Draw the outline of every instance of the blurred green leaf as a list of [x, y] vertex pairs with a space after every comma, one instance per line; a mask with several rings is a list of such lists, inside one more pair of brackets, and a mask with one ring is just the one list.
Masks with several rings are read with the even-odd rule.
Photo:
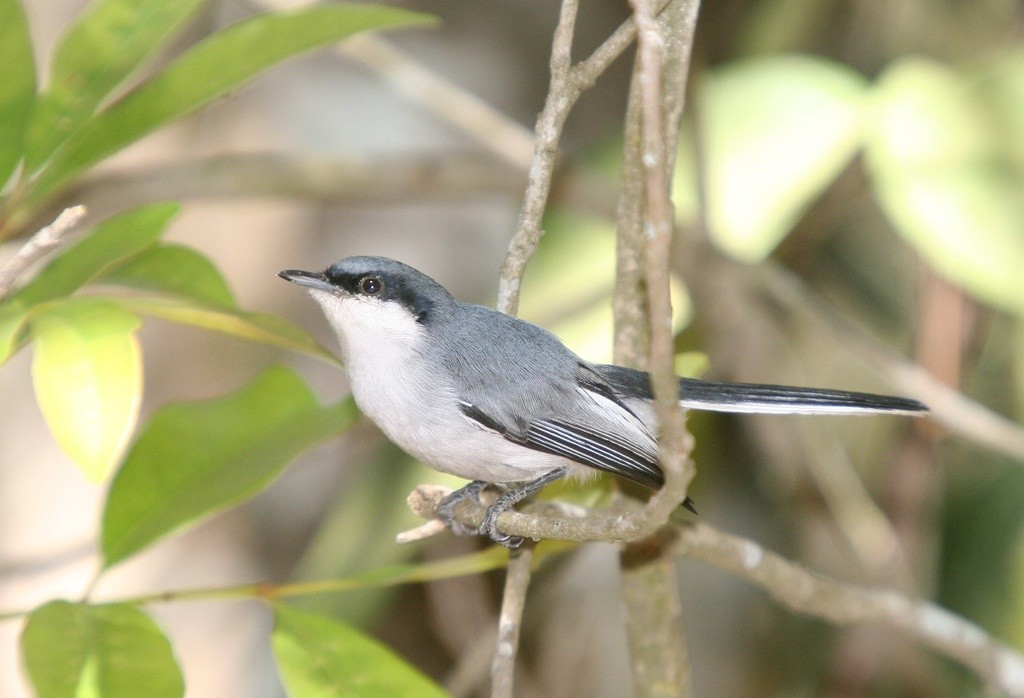
[[17, 292], [12, 298], [28, 306], [69, 295], [102, 273], [115, 263], [130, 258], [153, 244], [163, 231], [171, 218], [179, 212], [180, 206], [175, 203], [161, 203], [131, 210], [108, 219], [79, 241], [69, 246], [28, 284]]
[[[613, 314], [611, 301], [615, 274], [615, 228], [608, 221], [558, 210], [545, 215], [544, 228], [548, 232], [542, 239], [538, 253], [528, 269], [520, 304], [520, 313], [522, 317], [552, 330], [580, 355], [594, 362], [612, 361]], [[673, 276], [672, 284], [673, 327], [677, 330], [689, 321], [690, 303], [683, 288]]]
[[1024, 169], [1024, 49], [1017, 48], [1011, 51], [1001, 52], [990, 62], [982, 66], [976, 73], [972, 74], [973, 91], [989, 117], [985, 126], [989, 129], [992, 139], [998, 146], [1000, 156], [1010, 161], [1018, 174]]
[[[292, 580], [338, 579], [367, 570], [393, 569], [394, 565], [406, 562], [420, 553], [416, 545], [395, 545], [395, 534], [423, 523], [409, 511], [404, 496], [422, 482], [442, 483], [457, 487], [465, 483], [451, 476], [437, 474], [382, 439], [381, 444], [357, 460], [361, 465], [348, 473], [353, 486], [342, 488], [305, 551], [301, 560], [292, 573]], [[361, 588], [353, 593], [310, 596], [297, 600], [303, 609], [330, 614], [358, 627], [369, 627], [387, 610], [395, 592], [394, 585], [381, 584]], [[350, 535], [358, 529], [361, 535]]]
[[936, 270], [984, 302], [1019, 313], [1024, 312], [1024, 181], [1021, 171], [1015, 171], [992, 127], [992, 116], [967, 79], [945, 65], [922, 59], [906, 59], [893, 64], [882, 76], [877, 87], [873, 122], [867, 144], [866, 159], [876, 196], [895, 228]]
[[38, 203], [74, 175], [158, 128], [199, 108], [233, 88], [237, 88], [263, 70], [291, 56], [341, 39], [364, 30], [427, 22], [428, 16], [394, 8], [356, 4], [321, 5], [293, 12], [264, 14], [228, 27], [197, 44], [152, 78], [89, 121], [58, 150], [35, 184], [29, 204]]
[[157, 244], [139, 254], [109, 268], [97, 278], [96, 282], [117, 284], [145, 290], [171, 294], [201, 303], [228, 308], [236, 307], [233, 296], [226, 282], [215, 265], [198, 251], [177, 244]]
[[[291, 585], [297, 591], [290, 596], [309, 595], [320, 585], [331, 592], [367, 589], [375, 589], [435, 581], [485, 573], [506, 567], [508, 563], [508, 551], [498, 546], [491, 546], [481, 550], [460, 556], [422, 562], [377, 567], [358, 575], [340, 579], [332, 579], [325, 582], [298, 582]], [[544, 540], [537, 543], [535, 561], [538, 565], [548, 559], [578, 547], [580, 543], [557, 540]]]
[[68, 30], [56, 49], [48, 89], [41, 95], [28, 132], [25, 169], [33, 173], [70, 134], [74, 133], [95, 111], [100, 102], [168, 41], [177, 29], [193, 15], [204, 0], [96, 0], [89, 4]]
[[25, 327], [28, 314], [20, 303], [6, 303], [0, 307], [0, 367], [4, 364], [15, 351], [18, 346], [19, 339]]
[[[810, 56], [789, 55], [743, 60], [715, 71], [703, 81], [697, 104], [700, 110], [704, 152], [709, 231], [714, 241], [731, 255], [746, 261], [758, 261], [766, 257], [794, 226], [804, 212], [848, 164], [861, 144], [866, 79], [842, 65]], [[692, 148], [683, 143], [678, 161], [675, 197], [683, 220], [694, 221], [699, 213]]]
[[31, 39], [24, 11], [19, 0], [0, 0], [0, 64], [3, 68], [3, 78], [0, 82], [0, 189], [1, 191], [22, 156], [26, 127], [32, 112], [32, 106], [36, 92], [36, 77]]
[[674, 359], [675, 372], [678, 376], [693, 377], [699, 377], [703, 375], [708, 371], [709, 365], [709, 359], [706, 353], [693, 351], [677, 353]]
[[339, 361], [304, 331], [282, 318], [272, 315], [201, 305], [194, 302], [170, 298], [155, 298], [136, 296], [117, 296], [110, 299], [137, 313], [220, 332], [241, 338], [308, 354], [337, 365]]
[[1015, 461], [986, 452], [963, 447], [951, 449], [943, 460], [951, 476], [950, 487], [942, 514], [942, 527], [939, 531], [943, 564], [938, 587], [938, 602], [950, 610], [979, 623], [1003, 639], [1009, 639], [1016, 620], [1010, 615], [1021, 598], [1021, 589], [1015, 576], [1016, 556], [1024, 539], [1024, 509], [1020, 506], [1024, 493], [1024, 472]]
[[1019, 650], [1024, 649], [1024, 531], [1018, 529], [1015, 549], [1010, 554], [1011, 573], [1010, 578], [1011, 589], [1006, 610], [1006, 634], [1011, 645]]
[[102, 482], [112, 470], [128, 441], [137, 418], [142, 390], [141, 353], [134, 334], [140, 324], [137, 317], [112, 303], [97, 298], [77, 298], [54, 304], [32, 318], [32, 333], [35, 341], [32, 374], [37, 401], [49, 427], [57, 442], [77, 463], [91, 482]]
[[351, 627], [333, 619], [281, 606], [275, 606], [275, 626], [272, 636], [272, 647], [288, 695], [297, 698], [392, 698], [406, 696], [413, 698], [442, 697], [448, 695], [440, 687], [379, 642]]
[[24, 664], [38, 698], [80, 698], [86, 696], [100, 698], [178, 698], [184, 694], [184, 681], [168, 640], [151, 618], [134, 607], [122, 604], [95, 606], [58, 601], [53, 601], [35, 610], [29, 618], [21, 638], [21, 647]]
[[235, 393], [217, 399], [167, 405], [154, 415], [132, 447], [109, 492], [102, 523], [102, 550], [105, 568], [114, 565], [166, 535], [250, 497], [271, 482], [298, 453], [346, 428], [358, 415], [351, 400], [322, 408], [302, 380], [284, 367], [272, 367]]

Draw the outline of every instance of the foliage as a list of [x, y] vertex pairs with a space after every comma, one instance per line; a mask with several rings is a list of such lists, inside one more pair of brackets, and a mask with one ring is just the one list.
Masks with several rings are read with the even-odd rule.
[[[140, 552], [158, 540], [259, 492], [300, 452], [349, 426], [356, 414], [351, 399], [321, 407], [301, 379], [283, 367], [270, 368], [234, 394], [218, 399], [164, 407], [135, 435], [142, 394], [142, 354], [135, 336], [143, 316], [159, 317], [336, 361], [306, 334], [283, 319], [240, 309], [217, 267], [197, 251], [159, 239], [180, 207], [166, 202], [124, 212], [93, 227], [0, 303], [0, 364], [31, 343], [34, 354], [32, 373], [38, 403], [55, 438], [91, 482], [103, 483], [116, 471], [102, 521], [102, 551], [106, 568]], [[45, 90], [38, 90], [26, 16], [18, 0], [0, 0], [0, 56], [5, 69], [0, 91], [0, 183], [7, 182], [0, 200], [0, 240], [17, 236], [66, 187], [89, 168], [151, 132], [203, 106], [286, 58], [364, 30], [422, 23], [423, 15], [385, 7], [351, 4], [256, 16], [210, 35], [144, 79], [124, 89], [174, 38], [204, 4], [199, 0], [96, 0], [83, 12], [58, 44]], [[22, 637], [24, 664], [38, 696], [182, 696], [185, 686], [169, 641], [151, 618], [132, 604], [100, 605], [52, 601], [31, 612]], [[338, 680], [376, 673], [392, 677], [390, 685], [419, 694], [427, 682], [356, 631], [334, 628], [318, 650], [302, 632], [318, 620], [283, 610], [274, 645], [281, 647], [280, 667], [290, 682], [304, 673], [302, 687], [322, 686], [321, 695], [341, 695]], [[328, 680], [295, 651], [301, 645], [321, 667], [337, 663]], [[349, 654], [333, 659], [328, 641], [342, 637]]]
[[[975, 66], [958, 68], [920, 57], [897, 59], [872, 83], [841, 64], [819, 58], [791, 55], [750, 58], [717, 69], [705, 80], [699, 102], [705, 137], [709, 230], [718, 244], [741, 260], [760, 261], [773, 252], [807, 210], [859, 153], [863, 155], [874, 196], [896, 231], [942, 274], [983, 302], [1024, 315], [1024, 257], [1024, 160], [1020, 134], [1024, 131], [1021, 96], [1024, 52], [1001, 53]], [[681, 154], [676, 196], [684, 220], [693, 221], [697, 213], [693, 150], [687, 146]]]

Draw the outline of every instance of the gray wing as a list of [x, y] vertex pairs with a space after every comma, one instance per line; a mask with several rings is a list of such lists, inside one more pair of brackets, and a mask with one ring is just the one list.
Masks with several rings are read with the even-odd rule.
[[476, 399], [464, 395], [458, 404], [463, 414], [485, 428], [495, 431], [508, 440], [530, 449], [563, 457], [575, 462], [623, 477], [652, 489], [659, 489], [663, 483], [663, 475], [658, 463], [656, 442], [644, 423], [600, 379], [581, 363], [576, 374], [562, 385], [553, 386], [547, 381], [524, 379], [502, 392], [503, 399], [477, 392]]
[[630, 410], [607, 381], [548, 332], [536, 326], [486, 308], [462, 304], [458, 323], [445, 328], [436, 358], [447, 365], [448, 373], [460, 377], [455, 396], [463, 414], [483, 427], [495, 431], [512, 442], [537, 451], [556, 455], [633, 481], [656, 490], [664, 483], [658, 461], [656, 440], [643, 420]]
[[627, 479], [652, 489], [659, 489], [665, 481], [654, 452], [639, 448], [632, 442], [615, 438], [578, 423], [544, 419], [531, 422], [523, 429], [510, 428], [496, 421], [477, 406], [463, 401], [459, 406], [464, 414], [484, 427], [495, 431], [510, 441], [534, 450], [559, 456]]

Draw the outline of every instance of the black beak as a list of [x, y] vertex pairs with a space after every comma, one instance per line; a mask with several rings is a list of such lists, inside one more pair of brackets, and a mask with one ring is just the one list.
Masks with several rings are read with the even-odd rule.
[[279, 277], [302, 286], [314, 289], [326, 291], [332, 291], [337, 289], [327, 280], [323, 273], [298, 270], [285, 270], [278, 273]]

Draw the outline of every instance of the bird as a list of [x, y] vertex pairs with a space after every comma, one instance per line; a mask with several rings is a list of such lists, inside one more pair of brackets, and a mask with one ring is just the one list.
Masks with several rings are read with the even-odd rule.
[[[338, 340], [354, 401], [394, 444], [432, 468], [472, 481], [444, 499], [438, 515], [457, 534], [481, 534], [506, 547], [517, 548], [523, 539], [499, 530], [498, 517], [554, 480], [607, 472], [655, 491], [665, 483], [658, 457], [658, 429], [649, 374], [632, 368], [584, 361], [547, 329], [487, 307], [456, 300], [441, 284], [411, 266], [384, 256], [351, 256], [318, 271], [284, 270], [278, 276], [305, 288], [319, 305]], [[688, 410], [777, 414], [924, 414], [929, 408], [914, 399], [841, 390], [679, 378], [679, 405]], [[454, 506], [493, 484], [504, 491], [487, 509], [481, 525], [475, 530], [456, 521]], [[690, 498], [680, 504], [696, 513]]]

